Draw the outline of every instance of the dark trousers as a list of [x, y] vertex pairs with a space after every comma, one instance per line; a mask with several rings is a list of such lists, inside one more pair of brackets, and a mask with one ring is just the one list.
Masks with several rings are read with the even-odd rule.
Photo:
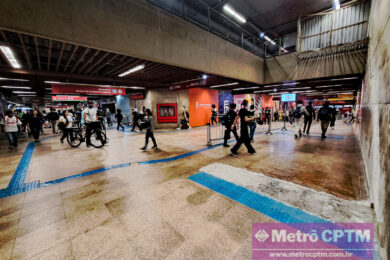
[[107, 124], [108, 126], [112, 126], [111, 119], [112, 118], [108, 117], [105, 119], [107, 120]]
[[240, 136], [238, 136], [236, 127], [235, 126], [233, 130], [232, 131], [231, 126], [227, 126], [226, 131], [225, 129], [224, 139], [224, 143], [226, 146], [228, 139], [230, 139], [231, 138], [230, 133], [232, 132], [234, 135], [238, 143], [239, 137]]
[[305, 116], [304, 121], [304, 125], [303, 132], [307, 131], [305, 132], [308, 134], [309, 134], [311, 125], [312, 123], [312, 118], [306, 118]]
[[133, 130], [134, 132], [136, 125], [141, 132], [141, 129], [138, 123], [138, 121], [136, 118], [134, 121], [133, 119], [132, 130], [132, 132]]
[[329, 120], [321, 120], [321, 124], [322, 136], [325, 136], [327, 130], [329, 125]]
[[271, 117], [269, 116], [265, 116], [265, 117], [264, 121], [266, 125], [267, 123], [270, 124], [270, 121]]
[[217, 124], [217, 121], [215, 116], [212, 116], [211, 119], [211, 124], [213, 125], [215, 121], [215, 124]]
[[40, 133], [41, 127], [33, 127], [32, 129], [31, 127], [31, 132], [35, 140], [39, 140]]
[[117, 125], [117, 129], [118, 131], [120, 126], [124, 131], [124, 128], [122, 124], [121, 125], [121, 121], [118, 120]]
[[330, 127], [334, 127], [335, 125], [335, 121], [337, 120], [333, 119], [330, 121]]
[[144, 147], [146, 148], [148, 144], [149, 140], [149, 138], [151, 138], [153, 143], [156, 148], [157, 146], [157, 144], [155, 139], [154, 134], [150, 129], [147, 129], [145, 137], [145, 145]]
[[248, 151], [248, 153], [254, 153], [255, 151], [251, 144], [251, 139], [250, 141], [249, 134], [247, 133], [241, 133], [241, 136], [235, 145], [231, 150], [232, 153], [236, 154], [238, 150], [241, 146], [243, 144], [245, 145]]
[[18, 133], [16, 132], [6, 132], [9, 142], [9, 146], [16, 147], [17, 147], [18, 135]]
[[63, 141], [66, 137], [67, 139], [68, 133], [69, 135], [69, 130], [67, 128], [63, 128], [62, 130], [63, 134], [60, 140]]
[[57, 121], [55, 120], [51, 120], [52, 132], [55, 133], [56, 133], [56, 127], [55, 129]]
[[[96, 129], [100, 129], [100, 122], [94, 122], [90, 123], [86, 123], [86, 144], [87, 146], [91, 144], [91, 140], [92, 130]], [[101, 130], [97, 131], [96, 130], [97, 138], [98, 140], [102, 140], [101, 131]]]

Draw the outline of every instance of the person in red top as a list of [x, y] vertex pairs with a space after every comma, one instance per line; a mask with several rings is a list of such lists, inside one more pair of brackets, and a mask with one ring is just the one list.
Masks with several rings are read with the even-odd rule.
[[5, 116], [1, 119], [0, 123], [4, 129], [7, 135], [9, 142], [9, 149], [13, 149], [17, 147], [18, 136], [19, 126], [23, 123], [15, 116], [11, 110], [10, 110], [8, 111], [7, 111]]

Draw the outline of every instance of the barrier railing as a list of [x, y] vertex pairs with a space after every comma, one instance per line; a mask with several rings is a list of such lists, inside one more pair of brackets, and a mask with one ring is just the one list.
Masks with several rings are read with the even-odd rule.
[[222, 123], [222, 121], [221, 119], [225, 116], [223, 115], [218, 115], [216, 118], [216, 123], [214, 122], [212, 117], [209, 118], [209, 122], [207, 124], [207, 145], [210, 146], [212, 145], [212, 141], [221, 140], [223, 140], [224, 139], [225, 127]]

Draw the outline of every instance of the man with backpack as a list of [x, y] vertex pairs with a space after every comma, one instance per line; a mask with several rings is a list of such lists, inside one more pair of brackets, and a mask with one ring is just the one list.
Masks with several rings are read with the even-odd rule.
[[237, 133], [237, 129], [236, 125], [233, 125], [235, 120], [237, 116], [237, 114], [235, 110], [236, 108], [236, 104], [232, 103], [229, 107], [229, 110], [223, 118], [223, 121], [226, 128], [224, 136], [224, 142], [223, 146], [225, 147], [229, 147], [229, 145], [227, 143], [228, 139], [230, 139], [230, 132], [234, 132], [233, 133], [237, 141], [239, 140], [238, 134]]
[[56, 127], [57, 121], [59, 118], [59, 116], [57, 112], [53, 109], [51, 109], [51, 113], [50, 111], [47, 116], [51, 124], [52, 128], [52, 132], [55, 134], [57, 133], [56, 131]]
[[293, 114], [295, 125], [295, 126], [297, 130], [295, 134], [295, 138], [301, 137], [302, 135], [302, 130], [303, 116], [309, 116], [309, 114], [305, 107], [304, 108], [303, 103], [300, 99], [298, 102], [297, 100], [297, 105], [294, 111], [293, 110]]
[[306, 130], [306, 134], [309, 135], [310, 129], [312, 123], [313, 117], [315, 120], [315, 111], [312, 105], [312, 102], [309, 102], [309, 104], [306, 108], [307, 111], [309, 115], [304, 117], [304, 125], [303, 132], [304, 134]]
[[323, 106], [324, 107], [321, 107], [318, 113], [318, 117], [317, 121], [321, 120], [321, 126], [322, 134], [321, 138], [326, 138], [326, 136], [325, 135], [332, 117], [331, 111], [330, 106], [329, 108], [330, 102], [328, 101], [326, 101]]

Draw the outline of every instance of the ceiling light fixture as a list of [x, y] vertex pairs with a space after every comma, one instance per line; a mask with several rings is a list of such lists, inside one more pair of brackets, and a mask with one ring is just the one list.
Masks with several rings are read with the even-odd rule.
[[203, 74], [202, 77], [203, 80], [207, 80], [208, 76], [207, 74]]
[[223, 10], [232, 16], [237, 20], [242, 23], [246, 23], [246, 18], [244, 17], [236, 11], [231, 7], [229, 5], [225, 4], [223, 8]]
[[21, 67], [21, 66], [18, 62], [13, 53], [13, 52], [10, 47], [6, 46], [0, 46], [0, 49], [3, 53], [5, 57], [13, 68], [18, 69], [22, 68]]
[[280, 86], [282, 84], [276, 84], [272, 85], [267, 85], [263, 87], [266, 88], [277, 86]]
[[36, 94], [36, 92], [32, 91], [12, 91], [12, 93], [17, 94]]
[[31, 89], [31, 87], [25, 86], [1, 86], [1, 88], [10, 89]]
[[236, 88], [232, 90], [234, 91], [243, 90], [254, 89], [260, 88], [258, 86], [256, 87], [252, 87], [240, 88]]
[[127, 71], [118, 75], [119, 77], [123, 77], [132, 73], [136, 72], [145, 68], [145, 65], [143, 64], [141, 65], [139, 65], [131, 69], [130, 69]]
[[273, 45], [277, 44], [276, 43], [268, 37], [269, 36], [264, 35], [264, 38]]
[[24, 97], [36, 97], [36, 95], [32, 94], [21, 94], [17, 96]]
[[240, 83], [238, 82], [232, 82], [234, 83], [229, 83], [225, 84], [217, 85], [210, 86], [210, 88], [216, 88], [226, 86], [238, 85]]
[[18, 79], [4, 78], [0, 77], [0, 80], [4, 80], [17, 81], [21, 81], [26, 82], [30, 80], [21, 79]]

